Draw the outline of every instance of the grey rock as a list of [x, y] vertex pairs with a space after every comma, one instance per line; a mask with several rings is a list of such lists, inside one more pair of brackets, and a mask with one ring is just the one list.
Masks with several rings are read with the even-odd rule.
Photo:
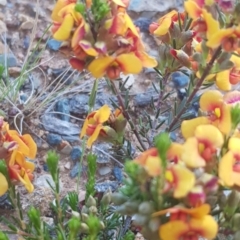
[[6, 66], [5, 65], [5, 56], [6, 58], [6, 63], [7, 67], [16, 67], [18, 64], [16, 57], [11, 53], [10, 53], [6, 55], [4, 54], [0, 54], [0, 65]]
[[56, 133], [60, 135], [68, 135], [66, 136], [73, 135], [79, 135], [80, 131], [80, 130], [79, 126], [70, 122], [67, 122], [59, 119], [53, 116], [46, 114], [44, 114], [42, 118], [42, 122], [44, 129], [52, 133]]
[[108, 182], [98, 183], [95, 185], [95, 188], [98, 193], [102, 192], [103, 193], [109, 190], [109, 188], [112, 192], [115, 191], [118, 187], [118, 182], [116, 181], [106, 181]]
[[138, 18], [138, 19], [134, 21], [134, 24], [139, 28], [141, 32], [144, 32], [149, 33], [149, 27], [150, 25], [153, 21], [151, 19], [143, 17], [142, 17]]
[[50, 133], [50, 134], [47, 135], [46, 140], [48, 143], [49, 144], [53, 146], [56, 146], [60, 144], [62, 140], [60, 136], [59, 135]]
[[52, 186], [53, 186], [54, 188], [55, 184], [50, 174], [44, 174], [42, 175], [35, 179], [37, 180], [34, 181], [34, 185], [37, 187], [42, 188], [50, 188], [49, 183], [48, 185], [48, 181], [51, 185]]
[[75, 145], [72, 149], [71, 153], [70, 154], [72, 162], [73, 161], [79, 161], [82, 154], [82, 151], [80, 147], [76, 146]]
[[155, 101], [158, 99], [158, 94], [153, 90], [148, 90], [147, 92], [138, 94], [134, 97], [133, 102], [134, 100], [134, 105], [137, 107], [145, 107], [149, 105], [152, 101], [152, 98], [154, 102]]
[[[56, 114], [59, 115], [59, 118], [65, 121], [69, 121], [70, 120], [70, 116], [67, 116], [70, 115], [70, 110], [69, 103], [68, 99], [62, 99], [58, 101], [56, 105], [56, 111], [59, 112], [64, 113], [62, 114]], [[66, 113], [67, 115], [65, 115]]]
[[117, 167], [114, 167], [113, 172], [114, 177], [115, 177], [118, 182], [122, 182], [123, 178], [123, 176], [121, 168]]
[[77, 162], [71, 170], [69, 174], [69, 176], [72, 178], [74, 178], [79, 174], [77, 173], [82, 172], [82, 166], [81, 168], [79, 161], [78, 164]]
[[61, 46], [62, 42], [58, 41], [54, 39], [51, 39], [47, 41], [47, 46], [50, 50], [57, 51], [58, 51]]
[[111, 168], [107, 166], [105, 166], [100, 168], [99, 167], [98, 171], [101, 176], [103, 176], [109, 174], [111, 172]]
[[179, 71], [172, 73], [171, 76], [171, 81], [173, 85], [176, 89], [188, 87], [187, 86], [190, 80], [188, 76]]
[[86, 94], [80, 94], [76, 95], [70, 99], [69, 100], [70, 112], [77, 115], [83, 115], [87, 114], [89, 109], [88, 104], [89, 96]]
[[0, 209], [9, 209], [13, 208], [11, 203], [9, 199], [8, 198], [8, 193], [6, 193], [0, 197]]
[[59, 151], [62, 153], [66, 155], [70, 155], [70, 154], [72, 150], [72, 146], [66, 141], [64, 142], [66, 143], [65, 146]]
[[29, 36], [25, 36], [23, 40], [23, 47], [24, 49], [28, 49], [30, 44], [30, 37]]
[[177, 140], [177, 136], [175, 132], [171, 132], [170, 135], [170, 137], [171, 141], [175, 142]]
[[[110, 159], [109, 155], [113, 155], [115, 153], [112, 150], [111, 145], [107, 143], [97, 143], [96, 145], [95, 143], [92, 149], [92, 153], [96, 155], [97, 155], [97, 162], [102, 164], [107, 163], [109, 163], [111, 161], [111, 157]], [[106, 152], [107, 154], [107, 155], [105, 154]]]

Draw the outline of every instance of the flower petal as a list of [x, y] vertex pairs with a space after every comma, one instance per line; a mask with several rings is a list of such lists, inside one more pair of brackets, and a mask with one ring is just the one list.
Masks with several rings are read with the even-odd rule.
[[125, 53], [127, 54], [122, 54], [118, 56], [117, 55], [116, 61], [120, 66], [124, 74], [132, 73], [133, 74], [137, 74], [141, 72], [142, 68], [142, 62], [134, 55], [136, 54], [130, 53]]
[[233, 169], [233, 165], [235, 161], [234, 156], [234, 154], [230, 151], [223, 156], [219, 163], [218, 173], [220, 178], [223, 182], [223, 184], [229, 187], [231, 187], [233, 186], [235, 182], [234, 180]]
[[173, 171], [176, 184], [174, 191], [174, 198], [181, 198], [186, 196], [193, 187], [195, 183], [195, 176], [192, 171], [188, 170], [186, 167], [178, 165], [174, 165], [172, 168], [172, 172]]
[[29, 178], [27, 173], [25, 172], [23, 177], [21, 177], [18, 173], [18, 177], [19, 181], [20, 181], [22, 182], [29, 193], [33, 192], [34, 188], [34, 187]]
[[222, 104], [223, 100], [223, 96], [222, 95], [219, 91], [215, 90], [210, 90], [208, 91], [203, 93], [201, 97], [200, 98], [199, 105], [200, 103], [200, 108], [204, 111], [210, 111], [214, 110], [215, 107], [221, 104]]
[[0, 174], [0, 198], [2, 196], [7, 192], [8, 188], [8, 183], [5, 177], [1, 172]]
[[221, 110], [221, 117], [219, 121], [218, 126], [217, 126], [222, 133], [227, 134], [230, 132], [232, 124], [231, 119], [231, 106], [224, 103]]
[[81, 40], [79, 43], [80, 47], [90, 56], [92, 56], [96, 57], [98, 54], [98, 52], [92, 47], [91, 43], [85, 40]]
[[30, 159], [34, 159], [36, 157], [37, 151], [37, 146], [35, 142], [32, 138], [31, 135], [27, 134], [23, 134], [25, 135], [21, 136], [21, 138], [28, 147], [29, 149], [29, 155], [26, 156], [30, 158]]
[[156, 36], [162, 36], [168, 33], [170, 27], [172, 23], [172, 21], [171, 17], [164, 17], [161, 22], [160, 24], [159, 22], [159, 27], [152, 33]]
[[103, 124], [99, 124], [95, 129], [92, 135], [93, 136], [90, 136], [87, 142], [87, 146], [90, 148], [92, 145], [97, 139], [103, 126], [101, 125]]
[[188, 232], [189, 230], [188, 224], [180, 220], [175, 220], [177, 221], [170, 221], [166, 223], [161, 225], [159, 229], [159, 233], [160, 239], [165, 240], [174, 240], [181, 239], [181, 235], [182, 236]]
[[67, 14], [64, 18], [62, 23], [58, 29], [54, 34], [53, 36], [54, 38], [55, 39], [59, 41], [64, 41], [69, 39], [70, 35], [71, 32], [74, 25], [74, 20], [71, 14]]
[[105, 73], [107, 68], [114, 62], [115, 58], [111, 56], [107, 56], [103, 57], [100, 57], [94, 60], [89, 64], [88, 69], [92, 74], [95, 78], [99, 78], [104, 76]]
[[73, 36], [72, 37], [71, 44], [72, 48], [73, 48], [78, 45], [79, 41], [83, 39], [83, 38], [86, 33], [84, 26], [84, 23], [86, 22], [82, 21], [81, 23], [74, 32]]
[[182, 161], [189, 167], [192, 168], [204, 167], [206, 164], [205, 160], [201, 157], [199, 153], [198, 144], [199, 144], [197, 138], [193, 137], [189, 137], [183, 145]]
[[209, 240], [214, 239], [215, 239], [216, 236], [218, 232], [218, 225], [214, 218], [212, 216], [208, 215], [207, 215], [202, 218], [196, 219], [197, 218], [192, 218], [189, 223], [191, 231], [194, 231], [199, 234], [200, 233], [202, 237], [203, 237]]
[[218, 31], [216, 31], [214, 35], [212, 35], [210, 39], [208, 39], [207, 43], [206, 41], [206, 45], [211, 48], [216, 48], [221, 45], [222, 42], [224, 38], [225, 38], [233, 34], [234, 33], [234, 29], [233, 28], [229, 28], [227, 29], [222, 29]]
[[155, 177], [160, 175], [161, 171], [161, 165], [160, 161], [161, 161], [159, 157], [148, 156], [146, 160], [146, 162], [144, 166], [146, 170], [151, 177]]
[[181, 131], [184, 138], [186, 139], [190, 137], [193, 137], [194, 135], [195, 129], [196, 131], [197, 126], [202, 125], [209, 124], [210, 122], [207, 117], [198, 117], [190, 120], [186, 120], [182, 122], [181, 127]]
[[145, 52], [141, 51], [137, 51], [139, 52], [136, 52], [136, 56], [141, 60], [142, 64], [143, 67], [152, 68], [157, 66], [158, 64], [157, 60], [154, 58], [150, 56]]
[[189, 1], [185, 1], [184, 4], [185, 11], [187, 12], [190, 18], [195, 19], [196, 19], [201, 16], [202, 12], [202, 9], [198, 6], [196, 2], [191, 0], [187, 0]]
[[236, 151], [240, 151], [240, 138], [235, 137], [231, 137], [229, 141], [228, 146], [229, 150]]
[[75, 69], [81, 72], [84, 68], [85, 66], [85, 62], [77, 58], [74, 58], [74, 57], [70, 59], [69, 62], [73, 69]]
[[95, 116], [94, 114], [94, 119], [96, 122], [97, 123], [102, 123], [106, 122], [109, 118], [111, 113], [111, 110], [109, 106], [107, 105], [102, 106], [98, 111], [97, 109]]
[[217, 127], [216, 127], [212, 125], [201, 125], [197, 127], [194, 134], [197, 139], [201, 140], [205, 140], [209, 142], [215, 147], [217, 147], [217, 148], [222, 146], [224, 142], [224, 139], [222, 134]]
[[220, 90], [227, 91], [231, 90], [231, 84], [229, 80], [230, 74], [230, 70], [224, 70], [226, 71], [222, 71], [216, 74], [216, 84]]
[[226, 93], [223, 98], [224, 102], [228, 104], [229, 105], [233, 106], [237, 104], [240, 104], [240, 91], [233, 91]]

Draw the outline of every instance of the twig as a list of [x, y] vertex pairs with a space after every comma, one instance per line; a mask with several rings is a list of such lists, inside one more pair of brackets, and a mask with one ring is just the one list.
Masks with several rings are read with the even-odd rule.
[[171, 123], [168, 128], [169, 133], [178, 121], [182, 115], [186, 111], [189, 104], [193, 99], [197, 92], [200, 88], [201, 87], [203, 82], [209, 73], [214, 63], [214, 62], [218, 57], [221, 53], [221, 47], [218, 47], [211, 59], [207, 65], [201, 77], [198, 81], [195, 87], [186, 102], [185, 105], [180, 112], [176, 115]]
[[134, 132], [135, 135], [138, 140], [139, 143], [144, 151], [147, 150], [147, 149], [141, 138], [132, 121], [131, 117], [127, 111], [126, 111], [122, 97], [117, 89], [115, 85], [111, 80], [110, 82], [114, 92], [116, 95], [120, 106], [121, 106], [123, 113], [124, 116], [127, 120], [131, 127], [133, 132]]

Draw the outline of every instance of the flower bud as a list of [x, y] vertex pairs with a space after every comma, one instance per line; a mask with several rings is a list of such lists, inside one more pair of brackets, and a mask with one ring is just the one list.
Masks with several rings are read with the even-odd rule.
[[89, 216], [88, 214], [84, 213], [82, 213], [81, 215], [81, 219], [84, 223], [85, 222], [88, 220]]
[[120, 193], [115, 192], [115, 193], [112, 194], [112, 200], [114, 204], [118, 206], [119, 205], [123, 204], [124, 203], [128, 200], [128, 198]]
[[108, 126], [104, 126], [100, 134], [100, 138], [104, 139], [106, 141], [112, 141], [116, 140], [118, 136], [115, 130], [112, 128]]
[[180, 27], [179, 27], [178, 23], [173, 23], [171, 27], [170, 26], [169, 30], [171, 37], [177, 40], [178, 40], [181, 33]]
[[86, 205], [87, 207], [96, 206], [96, 200], [90, 195], [87, 200]]
[[218, 179], [217, 177], [207, 173], [205, 173], [201, 176], [200, 181], [203, 185], [205, 191], [210, 192], [217, 191], [218, 187]]
[[227, 201], [227, 198], [225, 194], [223, 193], [219, 196], [218, 201], [219, 205], [222, 210], [225, 206]]
[[236, 213], [236, 215], [235, 213], [231, 220], [232, 228], [233, 231], [235, 231], [239, 230], [240, 222], [240, 213]]
[[91, 213], [95, 215], [95, 213], [96, 215], [98, 211], [96, 207], [97, 206], [92, 206], [90, 208], [89, 206], [89, 211], [90, 215]]
[[138, 212], [138, 210], [139, 202], [137, 201], [129, 201], [127, 202], [126, 202], [117, 209], [117, 212], [121, 213], [125, 215], [131, 215]]
[[143, 226], [147, 223], [149, 218], [148, 217], [141, 214], [135, 214], [135, 216], [134, 214], [132, 218], [133, 220], [133, 224], [137, 226]]
[[185, 32], [182, 32], [180, 35], [180, 37], [181, 41], [183, 45], [185, 44], [193, 38], [196, 34], [194, 31], [190, 30], [189, 30]]
[[240, 230], [238, 231], [234, 234], [234, 236], [233, 240], [239, 240], [240, 238]]
[[83, 213], [87, 214], [89, 213], [89, 212], [88, 208], [84, 205], [81, 210], [81, 214], [85, 214]]
[[204, 191], [202, 186], [195, 186], [189, 193], [187, 197], [188, 202], [190, 206], [195, 207], [203, 204], [206, 200], [206, 195]]
[[190, 65], [190, 63], [189, 56], [182, 50], [171, 49], [170, 51], [171, 55], [179, 61], [179, 63], [180, 63], [184, 66], [189, 67]]
[[240, 202], [240, 192], [233, 190], [232, 191], [228, 196], [226, 204], [224, 208], [224, 212], [227, 217], [231, 217], [234, 214], [238, 207]]
[[87, 224], [85, 223], [81, 223], [80, 227], [80, 231], [83, 233], [88, 233], [89, 232], [89, 228]]
[[139, 206], [138, 210], [140, 214], [145, 215], [149, 215], [153, 213], [154, 212], [154, 208], [153, 203], [149, 202], [142, 202]]
[[104, 194], [101, 200], [101, 204], [105, 205], [109, 205], [111, 202], [112, 193], [111, 192], [108, 192], [104, 193]]
[[81, 225], [80, 222], [79, 218], [71, 218], [68, 223], [69, 229], [71, 233], [75, 233], [74, 235], [76, 236], [78, 232]]
[[101, 221], [99, 222], [100, 228], [101, 229], [105, 229], [105, 225], [103, 221]]
[[121, 71], [119, 67], [112, 66], [108, 68], [106, 72], [107, 77], [111, 80], [114, 80], [120, 78], [120, 75]]
[[159, 218], [154, 218], [150, 219], [150, 220], [148, 224], [149, 229], [153, 232], [155, 232], [159, 229], [160, 223], [160, 222]]

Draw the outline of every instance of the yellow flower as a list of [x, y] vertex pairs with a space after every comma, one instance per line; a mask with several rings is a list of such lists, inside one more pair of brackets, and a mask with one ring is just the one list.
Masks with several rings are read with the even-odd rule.
[[222, 147], [224, 141], [222, 133], [214, 126], [212, 125], [201, 125], [197, 127], [196, 128], [193, 137], [189, 137], [183, 145], [182, 161], [189, 167], [193, 168], [204, 167], [210, 162], [212, 161], [213, 157], [216, 153], [217, 149]]
[[81, 138], [86, 135], [89, 136], [87, 144], [88, 147], [91, 147], [93, 143], [94, 142], [95, 142], [101, 133], [102, 130], [104, 135], [104, 128], [103, 123], [104, 123], [109, 119], [111, 112], [110, 108], [106, 105], [105, 105], [100, 108], [100, 109], [89, 114], [86, 119], [83, 125], [80, 137]]
[[205, 124], [209, 124], [210, 123], [217, 127], [223, 134], [227, 134], [230, 132], [231, 128], [231, 106], [230, 106], [224, 102], [223, 96], [219, 91], [215, 90], [210, 90], [208, 91], [203, 93], [200, 99], [200, 107], [202, 111], [206, 112], [208, 116], [204, 117], [200, 117], [190, 120], [186, 120], [182, 122], [181, 129], [182, 133], [185, 138], [187, 138], [194, 135], [195, 128], [199, 125]]
[[223, 156], [219, 163], [219, 176], [221, 180], [223, 185], [229, 187], [237, 186], [240, 187], [240, 139], [236, 137], [232, 137], [229, 141], [228, 147], [229, 151]]
[[8, 188], [8, 183], [5, 177], [1, 172], [0, 174], [0, 198], [2, 196], [7, 192]]

